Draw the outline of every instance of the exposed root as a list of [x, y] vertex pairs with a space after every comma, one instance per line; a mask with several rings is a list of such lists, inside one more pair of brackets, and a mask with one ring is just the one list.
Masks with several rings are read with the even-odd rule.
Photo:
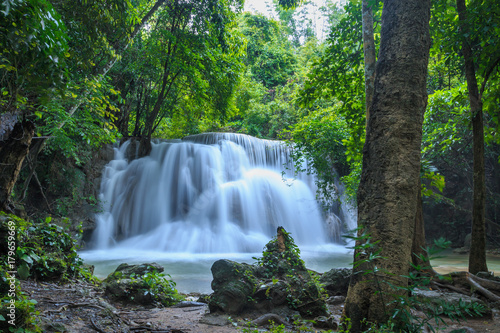
[[261, 316], [256, 319], [251, 321], [251, 325], [259, 327], [259, 326], [263, 326], [270, 325], [273, 323], [275, 324], [282, 325], [282, 323], [285, 327], [290, 328], [291, 326], [289, 323], [284, 320], [279, 316], [275, 314], [270, 313]]
[[493, 302], [500, 302], [500, 297], [491, 291], [500, 292], [500, 283], [498, 282], [478, 277], [468, 272], [454, 272], [449, 274], [443, 275], [444, 279], [440, 279], [439, 282], [435, 280], [437, 276], [434, 277], [433, 284], [439, 287], [447, 288], [466, 295], [470, 295], [471, 293], [467, 291], [463, 287], [469, 288], [472, 293], [477, 291], [489, 300]]

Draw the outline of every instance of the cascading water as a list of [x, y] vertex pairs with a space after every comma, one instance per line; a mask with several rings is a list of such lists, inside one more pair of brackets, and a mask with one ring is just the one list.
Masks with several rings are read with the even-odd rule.
[[[222, 133], [208, 133], [187, 137], [182, 140], [154, 144], [150, 156], [129, 161], [125, 158], [128, 142], [115, 151], [115, 159], [106, 166], [101, 186], [101, 200], [103, 204], [103, 212], [97, 216], [98, 226], [94, 234], [95, 247], [102, 249], [113, 247], [133, 248], [137, 250], [190, 253], [229, 253], [260, 252], [265, 244], [274, 236], [278, 226], [282, 226], [291, 233], [298, 245], [308, 247], [326, 245], [339, 236], [331, 234], [334, 228], [327, 227], [315, 197], [314, 179], [304, 173], [295, 178], [288, 148], [279, 141], [261, 140], [246, 135]], [[339, 221], [339, 217], [330, 220]]]

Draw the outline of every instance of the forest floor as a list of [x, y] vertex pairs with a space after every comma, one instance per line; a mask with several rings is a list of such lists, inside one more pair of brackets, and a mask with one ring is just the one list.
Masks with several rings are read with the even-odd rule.
[[[106, 298], [101, 288], [91, 284], [79, 281], [63, 285], [31, 281], [22, 281], [22, 290], [32, 299], [37, 301], [36, 308], [39, 312], [40, 326], [43, 332], [83, 332], [135, 332], [194, 333], [216, 333], [257, 332], [256, 328], [248, 331], [248, 323], [259, 316], [259, 314], [246, 313], [241, 316], [234, 316], [230, 317], [226, 314], [210, 314], [207, 305], [190, 307], [149, 308], [137, 305], [128, 305], [112, 301]], [[491, 318], [470, 319], [459, 323], [451, 323], [450, 319], [445, 319], [448, 325], [440, 328], [439, 332], [451, 333], [482, 332], [500, 332], [500, 314], [494, 310]], [[339, 320], [343, 304], [330, 307], [335, 317]], [[300, 332], [323, 332], [316, 328], [306, 329], [302, 326]], [[264, 332], [263, 327], [259, 327], [259, 332]], [[289, 332], [296, 332], [300, 330], [294, 329]], [[423, 314], [414, 313], [418, 316]]]

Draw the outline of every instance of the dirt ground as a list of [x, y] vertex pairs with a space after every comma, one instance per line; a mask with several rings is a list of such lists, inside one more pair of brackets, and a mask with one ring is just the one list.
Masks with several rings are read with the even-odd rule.
[[[226, 314], [210, 314], [207, 305], [201, 305], [185, 307], [155, 308], [147, 308], [135, 305], [126, 305], [114, 302], [104, 297], [102, 290], [91, 284], [79, 282], [63, 285], [30, 281], [22, 281], [22, 290], [38, 302], [36, 307], [40, 314], [41, 325], [44, 332], [66, 332], [70, 333], [105, 332], [149, 332], [182, 333], [226, 333], [241, 332], [247, 327], [249, 322], [259, 316], [255, 314], [245, 314], [239, 317], [235, 316], [230, 317]], [[494, 309], [492, 318], [471, 319], [465, 322], [453, 323], [446, 319], [449, 326], [440, 328], [439, 332], [451, 333], [492, 332], [500, 332], [500, 314]], [[335, 317], [339, 320], [343, 305], [339, 304], [330, 308]], [[305, 331], [303, 326], [301, 332], [321, 332], [322, 330], [311, 328]], [[195, 296], [188, 295], [188, 299], [195, 300]], [[259, 327], [260, 331], [264, 332], [266, 327]], [[297, 328], [288, 331], [297, 333]]]

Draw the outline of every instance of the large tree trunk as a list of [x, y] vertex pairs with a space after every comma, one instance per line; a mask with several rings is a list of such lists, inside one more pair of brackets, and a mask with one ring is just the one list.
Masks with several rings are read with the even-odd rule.
[[421, 190], [420, 185], [418, 189], [417, 200], [417, 208], [415, 218], [415, 227], [413, 240], [412, 245], [412, 262], [414, 266], [420, 267], [422, 271], [427, 272], [433, 272], [431, 266], [426, 248], [425, 233], [424, 223], [423, 216], [423, 208]]
[[28, 152], [34, 133], [35, 125], [31, 122], [18, 122], [14, 127], [6, 143], [0, 150], [0, 210], [8, 212], [13, 212], [13, 210], [10, 206], [10, 198], [23, 162]]
[[362, 5], [362, 24], [363, 40], [364, 62], [365, 90], [366, 118], [366, 125], [368, 123], [374, 88], [376, 60], [374, 37], [373, 20], [373, 11], [367, 0], [363, 0]]
[[[386, 322], [391, 313], [390, 302], [396, 293], [403, 294], [405, 291], [391, 289], [384, 279], [396, 286], [407, 286], [407, 280], [402, 276], [408, 274], [417, 206], [417, 195], [420, 184], [420, 155], [423, 116], [427, 102], [426, 79], [430, 42], [429, 28], [430, 8], [430, 0], [386, 0], [384, 4], [382, 19], [381, 44], [376, 70], [374, 93], [367, 131], [367, 136], [363, 152], [363, 166], [360, 185], [358, 192], [358, 214], [359, 236], [368, 234], [374, 247], [362, 249], [367, 240], [361, 237], [356, 241], [355, 262], [368, 261], [353, 268], [353, 273], [345, 306], [345, 316], [351, 320], [352, 332], [359, 332], [364, 328], [363, 319], [369, 322]], [[384, 259], [378, 258], [368, 260], [368, 255], [378, 250]], [[362, 274], [375, 269], [379, 270], [374, 274]]]
[[473, 137], [473, 204], [472, 219], [471, 248], [469, 256], [469, 272], [473, 274], [483, 271], [487, 272], [486, 255], [485, 207], [486, 192], [485, 179], [484, 146], [484, 139], [483, 118], [482, 103], [479, 91], [475, 72], [473, 55], [466, 32], [468, 33], [465, 0], [456, 0], [459, 17], [460, 26], [463, 36], [462, 51], [465, 62], [465, 71], [472, 117]]

